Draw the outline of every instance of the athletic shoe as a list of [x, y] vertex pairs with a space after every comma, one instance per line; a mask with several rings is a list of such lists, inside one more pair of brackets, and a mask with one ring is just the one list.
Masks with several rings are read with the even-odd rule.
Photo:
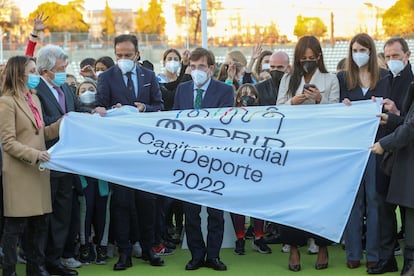
[[108, 243], [107, 248], [107, 258], [113, 258], [115, 255], [115, 245], [111, 243]]
[[290, 245], [286, 244], [283, 244], [281, 251], [283, 253], [289, 253], [290, 251]]
[[96, 248], [96, 252], [97, 254], [95, 263], [99, 265], [103, 265], [107, 263], [106, 258], [107, 260], [107, 247], [105, 246], [97, 246]]
[[142, 248], [139, 242], [137, 242], [139, 241], [135, 242], [132, 248], [132, 256], [136, 258], [141, 258], [142, 256]]
[[152, 249], [156, 254], [160, 256], [171, 255], [174, 253], [174, 250], [171, 249], [167, 247], [163, 244], [162, 243], [156, 246], [152, 247]]
[[239, 238], [236, 240], [234, 252], [238, 255], [245, 255], [245, 239], [241, 238]]
[[270, 247], [266, 244], [263, 238], [259, 238], [261, 239], [255, 239], [252, 244], [252, 248], [260, 253], [264, 254], [268, 254], [272, 253], [272, 251]]
[[398, 241], [397, 240], [394, 248], [394, 256], [398, 256], [403, 254], [401, 253], [403, 253], [401, 249]]
[[245, 239], [253, 239], [254, 237], [254, 230], [253, 226], [250, 225], [247, 230], [245, 234]]
[[61, 258], [61, 264], [67, 268], [78, 268], [82, 266], [82, 263], [72, 257], [70, 258]]
[[20, 249], [17, 256], [17, 261], [22, 264], [26, 264], [27, 262], [26, 257], [23, 251], [23, 250]]
[[79, 252], [79, 261], [83, 264], [90, 264], [91, 260], [90, 251], [90, 246], [88, 245], [80, 245]]
[[319, 247], [315, 244], [315, 240], [312, 238], [309, 239], [310, 244], [308, 249], [308, 253], [311, 254], [317, 254], [319, 250]]

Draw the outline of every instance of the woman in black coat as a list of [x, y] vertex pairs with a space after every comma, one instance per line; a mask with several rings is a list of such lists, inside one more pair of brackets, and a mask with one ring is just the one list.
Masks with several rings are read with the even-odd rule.
[[414, 159], [414, 81], [410, 86], [405, 102], [405, 106], [402, 111], [402, 114], [406, 114], [405, 117], [400, 116], [390, 113], [381, 114], [381, 124], [386, 124], [386, 126], [394, 129], [394, 132], [382, 138], [371, 147], [371, 152], [382, 155], [385, 152], [392, 153], [394, 160], [392, 165], [390, 185], [387, 196], [387, 201], [394, 204], [406, 207], [405, 220], [406, 218], [405, 234], [404, 265], [401, 274], [402, 276], [414, 276], [414, 173], [413, 169]]

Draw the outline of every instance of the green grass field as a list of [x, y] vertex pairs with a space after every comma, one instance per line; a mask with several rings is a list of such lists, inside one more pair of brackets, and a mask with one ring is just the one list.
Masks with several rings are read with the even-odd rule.
[[[314, 264], [316, 260], [316, 255], [311, 255], [307, 254], [307, 247], [301, 248], [301, 260], [302, 270], [299, 272], [292, 272], [288, 270], [288, 253], [281, 253], [281, 244], [275, 244], [270, 245], [273, 251], [273, 254], [261, 254], [251, 249], [251, 240], [246, 240], [246, 255], [240, 256], [233, 253], [233, 249], [221, 249], [221, 258], [228, 268], [227, 272], [217, 271], [207, 268], [201, 268], [195, 271], [185, 271], [184, 268], [187, 261], [191, 258], [189, 250], [177, 249], [173, 255], [164, 256], [165, 265], [161, 267], [152, 267], [146, 262], [140, 259], [134, 258], [132, 267], [125, 271], [112, 271], [113, 264], [117, 261], [117, 257], [110, 259], [106, 265], [100, 265], [92, 264], [84, 266], [78, 269], [79, 275], [85, 276], [92, 275], [118, 275], [127, 276], [146, 275], [144, 276], [159, 275], [171, 276], [180, 275], [214, 275], [218, 274], [233, 275], [304, 275], [308, 276], [325, 275], [367, 275], [364, 260], [361, 267], [356, 269], [347, 269], [346, 264], [345, 252], [339, 245], [329, 246], [329, 267], [325, 270], [314, 270]], [[19, 264], [17, 270], [18, 275], [25, 275], [24, 269], [24, 265]], [[402, 256], [397, 256], [399, 269], [401, 269], [403, 262]], [[396, 275], [400, 275], [400, 272], [384, 274], [388, 276]]]

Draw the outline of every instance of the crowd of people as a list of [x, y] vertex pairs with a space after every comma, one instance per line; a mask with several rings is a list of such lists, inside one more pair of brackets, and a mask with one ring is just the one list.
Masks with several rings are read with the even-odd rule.
[[[118, 259], [112, 270], [125, 270], [132, 266], [132, 257], [140, 257], [154, 267], [165, 265], [162, 255], [173, 254], [184, 230], [191, 257], [184, 270], [194, 270], [205, 267], [220, 271], [228, 270], [220, 255], [224, 229], [223, 211], [208, 207], [208, 234], [205, 242], [201, 230], [200, 205], [189, 203], [85, 176], [37, 169], [39, 162], [49, 161], [50, 156], [47, 150], [58, 141], [58, 129], [63, 116], [72, 111], [98, 114], [106, 117], [107, 110], [127, 105], [135, 107], [140, 112], [229, 107], [344, 103], [351, 106], [354, 101], [383, 98], [383, 113], [378, 115], [381, 122], [343, 237], [347, 268], [353, 269], [361, 266], [365, 249], [365, 264], [368, 275], [399, 271], [395, 255], [399, 237], [404, 239], [404, 262], [400, 275], [414, 275], [414, 187], [411, 179], [410, 167], [414, 154], [414, 126], [413, 113], [414, 79], [407, 42], [401, 37], [390, 38], [384, 45], [382, 63], [371, 36], [360, 32], [349, 41], [348, 54], [338, 65], [338, 72], [334, 73], [326, 71], [320, 40], [311, 35], [302, 36], [296, 43], [292, 62], [286, 53], [263, 50], [260, 42], [253, 50], [249, 61], [240, 50], [229, 51], [224, 62], [218, 66], [212, 51], [200, 47], [190, 50], [167, 49], [162, 56], [164, 72], [156, 74], [150, 61], [142, 61], [136, 36], [127, 34], [117, 36], [114, 41], [114, 58], [107, 56], [96, 58], [86, 57], [81, 63], [82, 82], [66, 73], [69, 57], [60, 46], [48, 44], [42, 47], [35, 53], [37, 34], [44, 30], [47, 18], [40, 14], [35, 21], [25, 54], [9, 58], [1, 73], [0, 100], [0, 136], [2, 156], [2, 192], [3, 196], [1, 242], [3, 253], [3, 275], [16, 275], [16, 264], [18, 260], [25, 262], [27, 275], [78, 275], [76, 268], [89, 263], [104, 265], [117, 249]], [[295, 272], [302, 270], [299, 248], [312, 241], [317, 255], [315, 270], [327, 269], [329, 263], [328, 248], [332, 242], [320, 236], [282, 225], [274, 225], [270, 232], [265, 221], [252, 218], [253, 230], [253, 249], [262, 254], [271, 254], [272, 250], [267, 244], [271, 235], [276, 235], [285, 252], [289, 252], [288, 269]], [[246, 219], [242, 214], [231, 214], [235, 231], [235, 254], [245, 255]], [[396, 206], [401, 210], [403, 226], [400, 237], [397, 229]], [[383, 164], [390, 155], [393, 161], [390, 170], [384, 171]]]

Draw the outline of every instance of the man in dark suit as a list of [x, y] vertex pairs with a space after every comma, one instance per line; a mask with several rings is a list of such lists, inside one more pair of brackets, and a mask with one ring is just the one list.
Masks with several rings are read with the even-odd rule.
[[[68, 62], [68, 57], [61, 48], [55, 45], [46, 45], [39, 50], [36, 61], [38, 70], [41, 76], [40, 82], [37, 88], [37, 94], [41, 102], [43, 111], [43, 117], [46, 125], [50, 125], [59, 119], [66, 113], [72, 111], [80, 111], [87, 112], [91, 110], [83, 106], [75, 96], [70, 87], [65, 83], [66, 77], [66, 69]], [[51, 171], [50, 179], [51, 179], [52, 202], [53, 212], [50, 217], [49, 232], [48, 241], [46, 249], [46, 267], [49, 273], [55, 275], [78, 275], [77, 271], [65, 268], [60, 262], [70, 225], [70, 221], [72, 208], [72, 188], [74, 179], [72, 174], [64, 173], [55, 171]], [[46, 142], [47, 149], [55, 144], [57, 139]]]
[[271, 78], [260, 82], [255, 85], [259, 93], [259, 105], [264, 106], [275, 105], [277, 100], [279, 86], [281, 78], [284, 74], [290, 71], [289, 56], [284, 51], [280, 51], [272, 54], [269, 60], [270, 72]]
[[[177, 87], [173, 109], [191, 109], [229, 107], [234, 106], [234, 93], [232, 87], [222, 82], [212, 79], [215, 67], [215, 57], [211, 52], [203, 48], [196, 48], [191, 53], [189, 58], [192, 80], [182, 83]], [[208, 224], [207, 247], [204, 241], [201, 230], [201, 220], [200, 216], [201, 206], [196, 204], [184, 202], [185, 222], [185, 229], [187, 237], [187, 243], [191, 252], [192, 258], [187, 264], [185, 270], [196, 270], [202, 266], [206, 266], [218, 270], [227, 270], [226, 266], [220, 259], [219, 254], [223, 239], [224, 225], [223, 211], [208, 207], [207, 209], [208, 217]]]
[[[99, 75], [97, 84], [96, 107], [96, 112], [103, 116], [106, 114], [106, 109], [126, 105], [135, 106], [139, 112], [146, 112], [159, 111], [163, 109], [163, 103], [161, 94], [157, 80], [154, 72], [143, 67], [136, 65], [139, 58], [138, 43], [136, 36], [132, 35], [120, 35], [115, 38], [115, 53], [117, 64], [106, 71]], [[151, 265], [156, 266], [160, 266], [165, 263], [152, 249], [155, 244], [156, 204], [157, 195], [114, 184], [113, 190], [111, 209], [112, 216], [111, 221], [114, 227], [114, 234], [119, 252], [119, 260], [114, 266], [113, 270], [124, 270], [132, 266], [131, 256], [132, 252], [132, 246], [131, 241], [136, 234], [131, 232], [133, 231], [136, 217], [138, 217], [138, 221], [142, 251], [142, 259], [149, 260]]]

